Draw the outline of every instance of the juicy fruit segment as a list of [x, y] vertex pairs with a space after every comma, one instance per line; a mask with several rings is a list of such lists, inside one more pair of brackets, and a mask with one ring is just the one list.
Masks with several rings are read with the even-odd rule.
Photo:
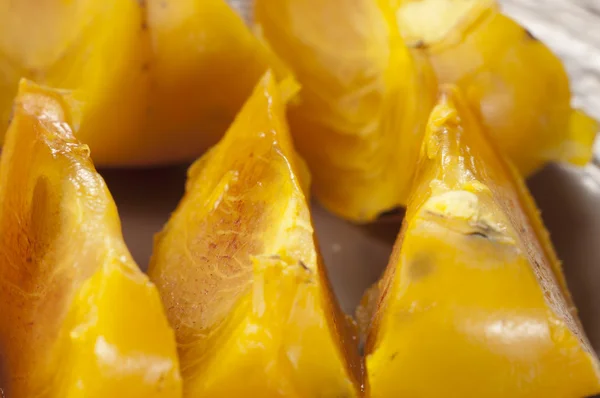
[[560, 60], [546, 46], [520, 25], [500, 12], [498, 5], [492, 0], [390, 0], [397, 5], [398, 24], [409, 46], [417, 47], [431, 60], [440, 83], [456, 83], [463, 91], [468, 101], [477, 111], [496, 143], [511, 159], [525, 176], [550, 161], [566, 161], [581, 165], [591, 160], [593, 142], [598, 129], [597, 124], [580, 112], [571, 108], [571, 96], [568, 77]]
[[20, 78], [24, 77], [55, 88], [76, 90], [75, 95], [82, 108], [81, 118], [76, 127], [78, 138], [90, 146], [97, 164], [113, 166], [172, 163], [196, 157], [220, 138], [251, 91], [254, 84], [269, 66], [279, 66], [278, 62], [268, 50], [249, 30], [239, 16], [222, 0], [124, 0], [24, 1], [0, 0], [0, 136], [4, 133], [10, 119], [11, 105]]
[[175, 340], [166, 318], [156, 289], [135, 265], [122, 239], [116, 207], [102, 179], [96, 172], [89, 158], [89, 149], [74, 139], [71, 129], [75, 114], [62, 95], [23, 81], [16, 101], [14, 117], [7, 135], [0, 165], [0, 280], [0, 350], [2, 354], [3, 388], [7, 397], [162, 397], [180, 397], [181, 389]]
[[191, 167], [185, 196], [163, 231], [157, 238], [149, 272], [152, 279], [158, 286], [170, 320], [176, 331], [183, 375], [185, 396], [230, 397], [234, 396], [289, 397], [320, 396], [324, 397], [355, 396], [359, 394], [361, 367], [353, 332], [334, 300], [317, 250], [305, 192], [309, 178], [306, 168], [294, 151], [284, 118], [284, 99], [271, 74], [267, 74], [261, 81], [224, 138]]
[[432, 114], [423, 144], [418, 172], [405, 221], [385, 276], [380, 283], [380, 295], [371, 326], [366, 349], [369, 379], [372, 397], [408, 396], [431, 397], [582, 397], [600, 392], [600, 374], [597, 360], [580, 326], [559, 265], [532, 201], [517, 174], [487, 142], [475, 117], [452, 88], [444, 87], [440, 101]]
[[0, 135], [4, 134], [9, 121], [12, 104], [20, 78], [24, 77], [49, 86], [64, 89], [77, 89], [76, 95], [82, 108], [81, 118], [75, 127], [79, 139], [92, 147], [95, 159], [102, 163], [113, 161], [115, 156], [122, 158], [130, 154], [125, 152], [141, 139], [141, 121], [147, 110], [144, 102], [148, 87], [148, 41], [145, 35], [142, 9], [137, 0], [109, 0], [105, 1], [85, 0], [66, 1], [52, 0], [45, 1], [29, 0], [20, 1], [0, 0], [0, 97]]
[[251, 32], [242, 20], [224, 0], [146, 0], [147, 23], [152, 49], [152, 56], [149, 66], [152, 76], [151, 95], [145, 127], [146, 139], [138, 143], [143, 148], [144, 162], [163, 163], [180, 159], [193, 159], [218, 141], [234, 119], [236, 114], [250, 94], [256, 82], [264, 74], [268, 67], [276, 67], [278, 62], [268, 50]]
[[256, 0], [255, 5], [255, 17], [267, 41], [280, 58], [288, 65], [303, 87], [298, 101], [290, 105], [289, 114], [291, 128], [299, 151], [314, 172], [314, 190], [317, 197], [333, 212], [356, 221], [370, 221], [386, 210], [405, 204], [421, 137], [434, 98], [436, 86], [428, 62], [418, 55], [413, 54], [403, 45], [392, 8], [383, 1], [362, 0], [349, 3], [343, 0]]

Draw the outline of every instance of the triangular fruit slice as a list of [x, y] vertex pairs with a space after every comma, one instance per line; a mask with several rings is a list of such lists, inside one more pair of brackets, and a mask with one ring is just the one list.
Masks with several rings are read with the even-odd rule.
[[106, 186], [89, 159], [89, 149], [74, 139], [71, 128], [73, 113], [64, 96], [23, 81], [16, 102], [13, 120], [7, 135], [0, 165], [0, 322], [0, 384], [7, 397], [82, 398], [121, 397], [143, 398], [154, 397], [181, 397], [181, 386], [174, 334], [167, 322], [157, 290], [134, 263], [123, 241], [116, 207]]
[[140, 5], [143, 1], [127, 0], [46, 0], [41, 3], [36, 0], [26, 0], [15, 2], [11, 0], [0, 0], [0, 88], [0, 142], [3, 137], [10, 118], [13, 100], [18, 88], [20, 78], [26, 78], [48, 86], [64, 89], [77, 90], [77, 96], [82, 102], [82, 118], [77, 132], [77, 138], [92, 148], [96, 162], [113, 163], [118, 159], [131, 164], [131, 158], [137, 155], [135, 144], [147, 137], [142, 132], [140, 122], [148, 113], [146, 100], [149, 83], [150, 44], [145, 27], [145, 12]]
[[439, 103], [432, 112], [421, 152], [421, 158], [405, 221], [383, 280], [366, 346], [367, 364], [372, 397], [484, 397], [488, 398], [583, 397], [600, 392], [600, 376], [597, 359], [584, 334], [575, 312], [558, 262], [533, 202], [515, 170], [489, 143], [476, 119], [453, 87], [443, 87]]
[[184, 198], [156, 242], [149, 273], [160, 290], [170, 320], [176, 331], [184, 381], [184, 397], [229, 397], [246, 396], [269, 397], [354, 397], [360, 394], [362, 368], [353, 328], [341, 312], [331, 290], [318, 251], [305, 194], [309, 179], [307, 169], [294, 151], [284, 117], [284, 97], [291, 94], [285, 83], [279, 88], [269, 72], [261, 81], [222, 141], [191, 167]]

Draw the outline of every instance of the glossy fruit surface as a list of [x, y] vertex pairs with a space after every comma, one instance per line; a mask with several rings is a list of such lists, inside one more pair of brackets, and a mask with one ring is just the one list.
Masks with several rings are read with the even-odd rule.
[[[439, 103], [433, 111], [423, 144], [417, 176], [404, 223], [385, 275], [381, 282], [366, 348], [368, 374], [372, 397], [553, 397], [557, 398], [590, 396], [600, 392], [600, 374], [597, 360], [580, 325], [559, 264], [533, 202], [516, 171], [489, 143], [477, 119], [454, 88], [443, 87]], [[372, 293], [365, 302], [373, 302]]]
[[405, 204], [424, 127], [434, 99], [436, 86], [428, 62], [417, 54], [413, 54], [404, 46], [395, 21], [394, 10], [382, 2], [367, 0], [348, 2], [344, 0], [256, 0], [255, 18], [270, 46], [292, 71], [302, 86], [298, 101], [290, 105], [289, 115], [291, 129], [299, 151], [307, 161], [313, 174], [315, 195], [328, 209], [344, 217], [357, 221], [370, 221], [386, 210]]
[[123, 241], [116, 207], [101, 177], [97, 174], [89, 157], [89, 149], [73, 138], [72, 128], [75, 112], [65, 98], [55, 92], [23, 81], [16, 101], [13, 119], [6, 138], [0, 165], [0, 320], [0, 360], [0, 384], [6, 397], [23, 398], [181, 397], [181, 387], [174, 335], [169, 326], [157, 291], [133, 261]]
[[75, 128], [78, 139], [90, 146], [95, 162], [102, 166], [139, 166], [179, 162], [193, 159], [218, 141], [251, 91], [254, 84], [270, 65], [277, 65], [271, 54], [248, 29], [240, 17], [222, 0], [107, 0], [103, 1], [87, 0], [24, 0], [20, 1], [0, 0], [0, 136], [10, 121], [11, 106], [19, 79], [25, 77], [51, 87], [74, 90], [81, 109], [81, 119]]
[[358, 396], [361, 383], [361, 364], [352, 327], [341, 313], [331, 291], [317, 248], [305, 191], [309, 182], [308, 170], [293, 149], [284, 115], [284, 101], [291, 93], [286, 86], [278, 87], [271, 74], [266, 74], [223, 139], [191, 167], [185, 196], [163, 231], [157, 238], [149, 272], [160, 291], [170, 320], [176, 331], [184, 381], [184, 396], [234, 397], [239, 396], [274, 397], [321, 397]]
[[548, 162], [561, 161], [582, 165], [588, 162], [592, 154], [592, 146], [599, 126], [588, 117], [571, 107], [571, 95], [567, 73], [559, 58], [529, 32], [509, 17], [502, 14], [495, 0], [390, 0], [396, 3], [399, 26], [408, 45], [417, 48], [429, 57], [434, 67], [440, 84], [449, 83], [458, 85], [465, 94], [466, 99], [477, 112], [498, 146], [505, 151], [523, 175], [528, 175]]

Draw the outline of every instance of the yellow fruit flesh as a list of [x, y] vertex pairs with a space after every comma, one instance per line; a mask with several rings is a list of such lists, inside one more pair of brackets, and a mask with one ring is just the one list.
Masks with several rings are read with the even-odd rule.
[[70, 105], [54, 92], [23, 81], [16, 101], [14, 117], [7, 135], [0, 166], [0, 281], [0, 352], [2, 356], [2, 387], [6, 396], [12, 398], [47, 397], [67, 398], [124, 397], [180, 397], [181, 388], [175, 340], [164, 313], [157, 290], [136, 266], [123, 242], [116, 207], [102, 179], [96, 172], [89, 158], [89, 149], [74, 139], [71, 130], [73, 115]]
[[497, 0], [387, 0], [396, 10], [398, 25], [406, 42], [410, 47], [425, 48], [440, 42], [449, 41], [456, 42], [461, 40], [465, 32], [469, 30], [486, 11], [498, 10]]
[[[256, 82], [271, 64], [275, 64], [271, 54], [249, 30], [242, 19], [222, 0], [147, 0], [148, 26], [151, 38], [153, 54], [151, 65], [153, 82], [147, 128], [152, 138], [144, 152], [156, 162], [168, 161], [166, 156], [178, 159], [188, 159], [196, 157], [204, 150], [217, 143], [251, 92]], [[172, 135], [174, 130], [179, 135], [175, 141]]]
[[600, 393], [600, 374], [597, 360], [581, 328], [567, 291], [562, 272], [532, 201], [517, 174], [486, 141], [478, 121], [452, 88], [445, 87], [439, 103], [432, 114], [421, 152], [421, 159], [405, 221], [385, 276], [380, 284], [381, 292], [369, 334], [366, 350], [371, 397], [536, 397], [576, 398]]
[[76, 0], [67, 2], [60, 0], [22, 0], [15, 6], [12, 0], [0, 0], [0, 136], [4, 132], [10, 118], [11, 106], [19, 78], [26, 77], [51, 87], [76, 90], [75, 95], [82, 107], [81, 119], [76, 128], [79, 139], [90, 146], [96, 164], [113, 166], [162, 164], [194, 159], [220, 138], [251, 91], [254, 84], [270, 65], [277, 66], [279, 61], [252, 35], [239, 16], [222, 0], [149, 0], [142, 2], [135, 0]]
[[161, 234], [157, 238], [149, 272], [160, 291], [170, 320], [176, 331], [184, 381], [184, 395], [188, 397], [206, 396], [215, 397], [251, 396], [321, 397], [358, 396], [360, 387], [361, 367], [352, 330], [334, 300], [317, 250], [307, 202], [303, 188], [308, 186], [308, 172], [293, 150], [285, 120], [282, 98], [272, 76], [268, 74], [261, 81], [224, 138], [190, 169], [185, 197]]
[[398, 24], [408, 45], [419, 48], [430, 58], [441, 84], [448, 83], [457, 84], [465, 94], [467, 100], [483, 119], [484, 124], [497, 144], [511, 159], [524, 175], [528, 175], [548, 162], [565, 161], [580, 165], [587, 163], [591, 157], [593, 142], [599, 127], [590, 118], [571, 108], [571, 96], [567, 74], [560, 60], [543, 44], [517, 23], [501, 13], [495, 1], [453, 0], [389, 0], [397, 4]]
[[351, 8], [346, 1], [338, 0], [323, 2], [319, 0], [256, 0], [255, 5], [255, 17], [265, 37], [275, 52], [290, 68], [302, 86], [299, 100], [290, 106], [289, 114], [291, 128], [299, 151], [306, 160], [314, 174], [314, 190], [317, 197], [333, 212], [356, 221], [370, 221], [381, 213], [405, 203], [424, 126], [433, 102], [435, 86], [429, 66], [420, 56], [411, 54], [403, 44], [391, 8], [371, 0], [354, 1]]
[[130, 149], [143, 139], [141, 121], [146, 112], [145, 98], [149, 84], [148, 72], [145, 68], [149, 55], [146, 34], [142, 29], [144, 16], [138, 2], [134, 0], [109, 0], [100, 2], [91, 0], [62, 1], [52, 0], [41, 1], [26, 0], [18, 2], [18, 6], [14, 8], [15, 1], [1, 0], [0, 5], [0, 48], [0, 70], [7, 69], [12, 72], [0, 74], [1, 135], [5, 133], [9, 120], [12, 102], [20, 78], [25, 77], [45, 85], [62, 89], [76, 89], [75, 95], [81, 106], [81, 116], [74, 127], [80, 141], [90, 145], [94, 152], [94, 158], [102, 163], [127, 156]]

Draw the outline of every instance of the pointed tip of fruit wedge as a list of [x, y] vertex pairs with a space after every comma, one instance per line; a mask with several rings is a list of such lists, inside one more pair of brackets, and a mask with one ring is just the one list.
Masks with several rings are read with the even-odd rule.
[[[468, 104], [464, 99], [462, 94], [457, 86], [450, 84], [443, 84], [439, 86], [437, 101], [430, 115], [427, 130], [430, 135], [444, 130], [456, 135], [458, 128], [463, 128], [463, 126], [473, 122], [472, 119], [474, 115]], [[448, 139], [457, 139], [460, 137], [452, 136]]]
[[[74, 93], [69, 90], [56, 89], [38, 84], [27, 79], [21, 79], [15, 101], [15, 107], [21, 107], [23, 111], [43, 121], [62, 123], [66, 123], [71, 127], [68, 129], [60, 129], [63, 133], [70, 136], [64, 138], [72, 138], [81, 119], [81, 102], [76, 99]], [[50, 134], [56, 131], [46, 131]]]

